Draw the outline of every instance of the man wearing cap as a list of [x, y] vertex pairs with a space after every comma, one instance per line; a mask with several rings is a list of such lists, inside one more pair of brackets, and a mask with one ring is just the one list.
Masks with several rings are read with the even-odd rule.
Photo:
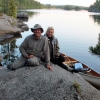
[[51, 70], [52, 70], [52, 67], [50, 65], [50, 57], [49, 52], [48, 41], [45, 37], [41, 35], [43, 32], [43, 27], [42, 29], [41, 25], [37, 24], [32, 28], [31, 29], [31, 30], [34, 34], [27, 36], [20, 46], [19, 49], [22, 55], [21, 56], [18, 60], [14, 61], [15, 62], [11, 65], [8, 65], [7, 68], [13, 70], [15, 70], [24, 66], [26, 62], [28, 65], [35, 66], [39, 65], [39, 61], [42, 55], [44, 55], [46, 64], [46, 67]]

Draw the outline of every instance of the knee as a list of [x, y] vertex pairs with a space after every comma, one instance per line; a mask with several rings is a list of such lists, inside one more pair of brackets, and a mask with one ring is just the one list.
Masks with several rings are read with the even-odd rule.
[[39, 65], [39, 61], [38, 58], [34, 57], [35, 58], [31, 58], [27, 60], [27, 63], [30, 65], [34, 66], [38, 66]]

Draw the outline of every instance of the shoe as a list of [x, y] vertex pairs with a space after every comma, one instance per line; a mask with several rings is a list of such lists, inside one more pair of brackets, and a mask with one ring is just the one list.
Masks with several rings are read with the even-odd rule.
[[8, 64], [7, 67], [9, 70], [15, 70], [10, 67], [13, 65], [9, 64]]
[[72, 72], [79, 73], [81, 71], [78, 69], [73, 69]]
[[87, 71], [89, 71], [89, 68], [83, 68], [79, 70], [81, 71], [79, 72], [85, 73], [86, 75]]

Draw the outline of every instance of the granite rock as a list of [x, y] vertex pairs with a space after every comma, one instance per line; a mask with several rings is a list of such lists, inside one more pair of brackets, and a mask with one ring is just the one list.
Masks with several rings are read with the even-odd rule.
[[[100, 91], [95, 88], [81, 77], [78, 73], [72, 73], [68, 71], [63, 69], [57, 65], [52, 64], [53, 68], [53, 71], [51, 71], [46, 68], [45, 68], [43, 63], [42, 62], [39, 66], [31, 67], [27, 66], [16, 70], [14, 71], [9, 70], [5, 68], [2, 68], [0, 71], [0, 100], [100, 100]], [[75, 87], [75, 83], [77, 83], [78, 84], [76, 88]]]

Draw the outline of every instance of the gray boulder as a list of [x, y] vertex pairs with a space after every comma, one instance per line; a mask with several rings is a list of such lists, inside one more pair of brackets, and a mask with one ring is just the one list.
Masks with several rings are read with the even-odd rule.
[[17, 14], [17, 18], [28, 18], [28, 13], [24, 12], [21, 12]]
[[17, 26], [17, 27], [23, 29], [20, 31], [24, 32], [22, 31], [28, 31], [29, 29], [28, 25], [24, 23], [23, 22], [23, 21], [18, 19]]
[[44, 67], [44, 64], [41, 63], [39, 66], [35, 67], [29, 67], [29, 66], [21, 68], [17, 70], [13, 71], [11, 71], [5, 68], [0, 70], [0, 100], [100, 100], [100, 91], [95, 88], [92, 86], [79, 75], [80, 74], [74, 73], [72, 75], [72, 73], [63, 69], [56, 65], [52, 65], [53, 67], [53, 71], [51, 71]]
[[12, 17], [8, 16], [3, 14], [0, 18], [0, 34], [4, 34], [8, 33], [13, 34], [22, 32], [21, 31], [21, 29], [16, 26], [17, 20]]
[[8, 34], [6, 33], [11, 34], [17, 34], [22, 32], [23, 31], [28, 31], [29, 29], [29, 28], [25, 23], [24, 25], [23, 21], [20, 21], [12, 17], [8, 16], [4, 14], [1, 16], [0, 17], [0, 34]]

